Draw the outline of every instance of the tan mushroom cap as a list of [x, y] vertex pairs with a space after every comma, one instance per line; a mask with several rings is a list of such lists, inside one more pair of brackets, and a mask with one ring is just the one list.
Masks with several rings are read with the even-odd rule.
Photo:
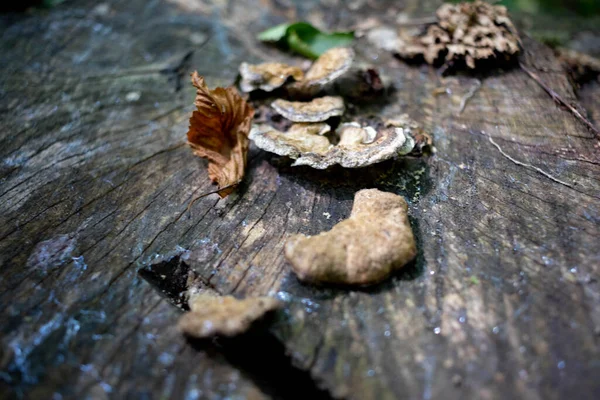
[[304, 79], [304, 73], [300, 68], [281, 63], [273, 63], [251, 64], [244, 62], [239, 66], [239, 71], [242, 79], [240, 83], [240, 89], [244, 92], [250, 92], [259, 89], [268, 92], [275, 90], [285, 84], [290, 77], [297, 81]]
[[335, 79], [350, 69], [356, 53], [350, 48], [342, 48], [332, 48], [321, 55], [313, 64], [306, 74], [304, 81], [313, 85], [322, 85]]
[[306, 73], [304, 79], [292, 85], [292, 89], [302, 92], [310, 89], [312, 91], [317, 90], [322, 87], [335, 80], [349, 71], [354, 61], [355, 53], [351, 48], [338, 47], [340, 48], [333, 48], [323, 53], [312, 65]]
[[277, 112], [287, 119], [294, 122], [321, 122], [335, 116], [340, 116], [345, 112], [344, 99], [338, 96], [324, 96], [307, 102], [293, 101], [289, 101], [282, 99], [275, 100], [271, 105]]

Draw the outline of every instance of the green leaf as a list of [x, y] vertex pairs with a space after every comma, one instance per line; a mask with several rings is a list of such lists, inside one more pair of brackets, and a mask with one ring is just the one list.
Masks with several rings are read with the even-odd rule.
[[280, 40], [286, 36], [287, 30], [292, 25], [288, 23], [284, 23], [268, 29], [262, 32], [257, 36], [259, 40], [264, 41], [271, 42], [275, 42]]
[[263, 41], [279, 41], [291, 50], [303, 56], [313, 59], [317, 58], [323, 53], [331, 48], [347, 46], [351, 44], [354, 38], [354, 32], [341, 32], [327, 33], [319, 30], [310, 24], [305, 22], [300, 22], [291, 24], [282, 24], [267, 30], [259, 34], [258, 38]]
[[480, 282], [478, 278], [474, 275], [471, 275], [469, 278], [469, 283], [472, 285], [478, 285]]

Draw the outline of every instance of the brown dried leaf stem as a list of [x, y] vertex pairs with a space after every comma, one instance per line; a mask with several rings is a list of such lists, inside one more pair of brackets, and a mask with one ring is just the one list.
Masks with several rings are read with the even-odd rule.
[[218, 194], [221, 192], [225, 191], [234, 187], [238, 185], [241, 181], [242, 180], [239, 181], [231, 184], [215, 190], [213, 191], [207, 192], [193, 198], [190, 202], [187, 208], [187, 212], [190, 212], [190, 210], [194, 203], [198, 200], [209, 195], [214, 194]]

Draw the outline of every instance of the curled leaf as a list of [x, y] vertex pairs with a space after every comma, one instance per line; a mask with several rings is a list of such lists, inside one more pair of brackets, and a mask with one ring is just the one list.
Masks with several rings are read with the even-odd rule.
[[283, 23], [270, 28], [258, 34], [257, 38], [262, 41], [269, 42], [276, 42], [282, 39], [286, 36], [288, 29], [292, 24], [287, 23]]
[[210, 179], [224, 189], [218, 193], [221, 197], [225, 197], [233, 191], [233, 186], [241, 181], [244, 175], [247, 159], [248, 143], [248, 135], [254, 111], [239, 94], [234, 87], [223, 88], [219, 87], [213, 90], [208, 89], [203, 78], [195, 71], [192, 75], [192, 83], [197, 89], [195, 104], [197, 108], [193, 113], [190, 119], [190, 125], [187, 135], [188, 141], [195, 154], [209, 160], [208, 171]]

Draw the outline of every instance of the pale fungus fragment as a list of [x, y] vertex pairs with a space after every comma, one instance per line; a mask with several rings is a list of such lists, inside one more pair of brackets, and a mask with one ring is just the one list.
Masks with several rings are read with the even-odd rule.
[[407, 59], [412, 59], [422, 57], [429, 65], [441, 62], [449, 64], [462, 61], [470, 69], [476, 69], [476, 61], [490, 59], [503, 60], [512, 60], [519, 51], [519, 37], [513, 24], [508, 16], [507, 9], [503, 6], [491, 4], [478, 0], [474, 2], [455, 4], [445, 3], [436, 11], [437, 23], [428, 26], [425, 32], [419, 35], [413, 35], [401, 30], [397, 52], [400, 57]]
[[304, 73], [300, 68], [281, 63], [264, 63], [255, 65], [244, 62], [239, 67], [240, 76], [241, 74], [240, 89], [244, 92], [251, 92], [259, 89], [268, 92], [270, 92], [282, 86], [290, 79], [298, 81], [304, 79]]
[[296, 159], [309, 152], [321, 155], [326, 154], [332, 146], [329, 140], [323, 135], [331, 130], [330, 126], [325, 123], [313, 123], [309, 124], [293, 124], [286, 133], [279, 131], [267, 124], [259, 124], [253, 125], [250, 133], [250, 137], [257, 147], [269, 152]]
[[285, 244], [285, 255], [299, 279], [307, 282], [352, 285], [368, 285], [380, 282], [405, 265], [416, 256], [416, 245], [407, 214], [408, 206], [403, 197], [395, 194], [372, 189], [364, 189], [356, 193], [353, 207], [350, 217], [334, 226], [331, 230], [314, 236], [294, 235]]
[[183, 315], [178, 322], [179, 329], [188, 336], [199, 338], [208, 338], [216, 335], [223, 336], [233, 336], [243, 333], [248, 330], [252, 323], [268, 313], [281, 307], [281, 302], [275, 298], [267, 297], [252, 297], [244, 299], [237, 299], [232, 296], [216, 296], [204, 293], [200, 293], [190, 297], [188, 303], [191, 311]]
[[324, 96], [307, 102], [291, 101], [280, 99], [275, 100], [271, 105], [273, 109], [287, 119], [294, 122], [321, 122], [335, 116], [341, 116], [344, 112], [345, 108], [343, 98], [336, 96]]

